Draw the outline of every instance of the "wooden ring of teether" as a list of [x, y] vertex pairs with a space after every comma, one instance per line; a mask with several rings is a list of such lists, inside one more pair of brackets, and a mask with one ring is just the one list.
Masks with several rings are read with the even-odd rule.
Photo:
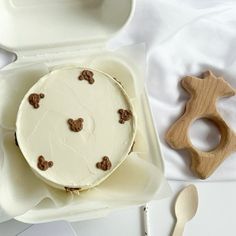
[[[191, 155], [191, 169], [200, 179], [205, 179], [211, 175], [224, 160], [227, 157], [232, 153], [236, 151], [236, 133], [230, 128], [217, 111], [215, 103], [219, 97], [227, 97], [235, 95], [235, 90], [221, 77], [217, 77], [210, 71], [204, 72], [202, 78], [200, 78], [189, 76], [185, 77], [181, 82], [182, 86], [191, 96], [189, 101], [187, 102], [184, 114], [172, 125], [166, 134], [166, 140], [171, 147], [175, 149], [186, 149]], [[219, 145], [213, 150], [206, 152], [199, 150], [193, 146], [188, 136], [188, 129], [195, 120], [200, 118], [206, 118], [214, 122], [218, 128], [221, 134], [221, 139]]]

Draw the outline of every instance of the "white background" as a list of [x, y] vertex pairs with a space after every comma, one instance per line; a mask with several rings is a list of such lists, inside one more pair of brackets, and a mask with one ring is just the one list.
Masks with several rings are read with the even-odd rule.
[[[111, 43], [112, 46], [119, 47], [123, 45], [139, 43], [145, 41], [147, 45], [147, 81], [151, 103], [154, 112], [155, 120], [162, 140], [167, 126], [167, 113], [174, 120], [181, 110], [181, 104], [176, 104], [177, 108], [171, 115], [159, 104], [168, 100], [162, 96], [166, 90], [166, 82], [164, 78], [172, 71], [177, 71], [175, 76], [185, 73], [196, 73], [200, 68], [199, 63], [204, 60], [205, 68], [209, 67], [218, 72], [226, 74], [226, 78], [235, 84], [236, 74], [234, 70], [235, 50], [234, 44], [235, 40], [235, 17], [228, 14], [217, 17], [202, 26], [198, 25], [191, 26], [192, 21], [198, 19], [199, 15], [212, 11], [230, 10], [232, 6], [236, 1], [224, 0], [199, 1], [195, 0], [182, 1], [138, 0], [136, 12], [132, 21]], [[236, 184], [235, 180], [236, 172], [231, 163], [231, 182], [228, 174], [225, 182], [194, 182], [198, 186], [199, 196], [199, 207], [196, 217], [186, 225], [185, 235], [190, 236], [232, 236], [236, 235], [235, 213], [236, 209]], [[84, 222], [72, 223], [73, 229], [70, 224], [63, 222], [54, 223], [32, 226], [12, 221], [0, 224], [0, 236], [12, 236], [16, 235], [25, 236], [49, 235], [68, 236], [77, 234], [81, 236], [121, 236], [135, 236], [144, 235], [142, 211], [139, 207], [117, 211], [104, 218]], [[170, 236], [174, 224], [173, 203], [175, 196], [179, 189], [191, 182], [171, 181], [173, 194], [170, 198], [150, 203], [150, 235]], [[188, 174], [192, 183], [195, 179], [188, 170], [186, 161], [182, 159], [181, 155], [175, 159], [171, 159], [169, 155], [174, 155], [163, 142], [165, 150], [166, 173], [172, 179], [187, 179]], [[0, 66], [10, 61], [10, 57], [4, 56], [1, 52], [0, 59]], [[229, 116], [229, 121], [233, 124], [236, 116]], [[232, 106], [225, 106], [229, 111], [234, 115]], [[189, 62], [187, 67], [183, 65], [184, 59]], [[226, 173], [222, 166], [218, 173]], [[218, 39], [217, 43], [213, 42], [217, 34]], [[170, 54], [174, 59], [170, 65]], [[195, 53], [202, 53], [200, 59]], [[229, 162], [225, 162], [224, 166], [226, 169]], [[174, 80], [169, 86], [178, 82]], [[178, 95], [182, 90], [176, 90]], [[186, 50], [181, 49], [184, 44]], [[231, 101], [235, 107], [235, 100]], [[223, 174], [216, 179], [220, 180]], [[212, 27], [212, 22], [217, 23]], [[182, 37], [177, 32], [183, 33]], [[212, 137], [208, 133], [206, 137]], [[159, 77], [164, 76], [162, 81]], [[235, 74], [235, 80], [232, 79]]]

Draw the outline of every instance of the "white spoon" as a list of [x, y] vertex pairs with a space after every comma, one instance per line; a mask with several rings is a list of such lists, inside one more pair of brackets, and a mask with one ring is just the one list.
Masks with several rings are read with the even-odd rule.
[[179, 236], [183, 235], [184, 228], [185, 224], [195, 216], [197, 210], [198, 204], [198, 195], [196, 187], [193, 185], [189, 185], [180, 192], [176, 200], [175, 206], [176, 224], [172, 236]]

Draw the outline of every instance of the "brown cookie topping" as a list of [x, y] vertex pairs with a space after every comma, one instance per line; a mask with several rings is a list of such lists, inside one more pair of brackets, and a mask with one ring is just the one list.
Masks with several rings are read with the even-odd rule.
[[110, 170], [112, 166], [112, 164], [107, 156], [105, 156], [103, 157], [101, 162], [96, 163], [96, 167], [99, 169], [103, 170], [104, 171]]
[[84, 120], [82, 118], [78, 118], [77, 120], [70, 119], [69, 118], [67, 122], [71, 131], [76, 132], [78, 132], [82, 130], [83, 128], [83, 124]]
[[18, 146], [19, 147], [17, 139], [16, 132], [14, 134], [15, 142], [16, 146]]
[[132, 118], [132, 112], [128, 110], [120, 109], [118, 111], [119, 115], [120, 113], [120, 118], [119, 122], [122, 124], [124, 124], [124, 123]]
[[66, 191], [66, 192], [70, 192], [79, 191], [82, 189], [80, 188], [74, 188], [68, 187], [64, 187]]
[[44, 94], [40, 93], [41, 94], [32, 93], [28, 98], [29, 103], [36, 109], [39, 108], [39, 104], [40, 100], [44, 98], [45, 96]]
[[53, 162], [51, 161], [46, 161], [43, 156], [39, 156], [38, 158], [38, 162], [37, 166], [40, 170], [45, 171], [49, 168], [51, 168], [53, 166]]
[[80, 80], [84, 80], [88, 81], [89, 84], [93, 84], [95, 81], [93, 77], [93, 75], [94, 75], [92, 71], [88, 70], [83, 70], [78, 78]]

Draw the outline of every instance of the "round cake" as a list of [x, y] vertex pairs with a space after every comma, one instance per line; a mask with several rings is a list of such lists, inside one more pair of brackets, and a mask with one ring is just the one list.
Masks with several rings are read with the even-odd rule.
[[76, 67], [72, 67], [53, 71], [40, 79], [27, 93], [22, 100], [17, 116], [16, 129], [16, 135], [19, 147], [26, 160], [35, 173], [45, 181], [55, 187], [70, 191], [87, 189], [96, 186], [108, 177], [125, 159], [131, 150], [134, 140], [136, 129], [136, 117], [131, 103], [126, 93], [119, 82], [107, 74], [94, 70]]

